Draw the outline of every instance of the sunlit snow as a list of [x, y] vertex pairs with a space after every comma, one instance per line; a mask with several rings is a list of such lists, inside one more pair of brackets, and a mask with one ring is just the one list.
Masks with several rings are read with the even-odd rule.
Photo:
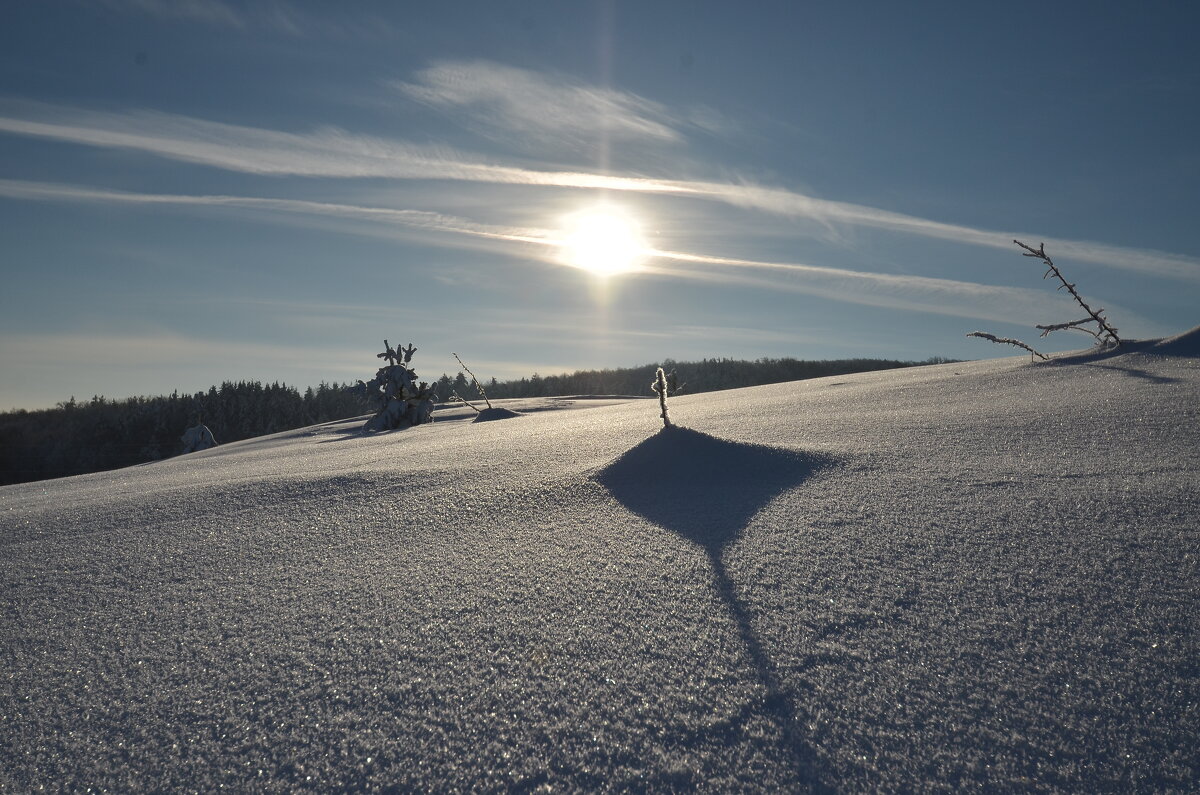
[[12, 789], [147, 791], [293, 789], [731, 791], [1196, 790], [1199, 725], [1200, 355], [1196, 330], [1173, 341], [1032, 365], [1026, 357], [888, 371], [670, 398], [675, 430], [663, 430], [656, 399], [498, 401], [521, 415], [479, 424], [468, 407], [436, 413], [434, 424], [364, 437], [361, 418], [237, 443], [132, 469], [1, 488], [0, 783]]

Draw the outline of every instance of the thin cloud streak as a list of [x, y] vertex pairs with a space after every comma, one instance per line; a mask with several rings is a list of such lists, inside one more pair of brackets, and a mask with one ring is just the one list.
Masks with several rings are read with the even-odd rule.
[[1200, 281], [1200, 260], [1167, 252], [1126, 248], [1087, 241], [1055, 240], [1031, 233], [995, 231], [945, 223], [861, 205], [815, 198], [783, 189], [704, 182], [677, 183], [694, 196], [791, 217], [803, 217], [826, 223], [840, 223], [874, 228], [977, 246], [1012, 250], [1014, 238], [1028, 241], [1051, 241], [1056, 254], [1061, 257], [1190, 281]]
[[38, 109], [50, 119], [28, 119], [0, 115], [0, 132], [106, 148], [118, 148], [144, 152], [171, 159], [250, 174], [342, 178], [377, 178], [445, 180], [546, 187], [589, 188], [639, 192], [688, 193], [686, 186], [633, 177], [616, 177], [584, 172], [545, 171], [479, 162], [446, 147], [423, 146], [373, 137], [350, 134], [337, 128], [324, 128], [305, 134], [260, 129], [150, 111], [118, 114], [75, 110], [39, 105]]
[[437, 108], [462, 110], [486, 125], [509, 134], [514, 132], [546, 142], [594, 142], [597, 138], [652, 141], [667, 143], [679, 143], [684, 139], [673, 127], [675, 121], [664, 106], [632, 93], [580, 83], [564, 78], [490, 62], [442, 62], [419, 72], [415, 82], [396, 81], [392, 86], [414, 100]]
[[[733, 267], [735, 271], [682, 271], [672, 268], [651, 268], [651, 272], [668, 277], [679, 277], [802, 293], [862, 305], [955, 317], [1032, 325], [1063, 314], [1071, 306], [1061, 295], [1025, 288], [998, 286], [938, 278], [855, 271], [793, 263], [784, 263], [695, 255], [681, 252], [655, 251], [653, 255], [662, 260], [705, 266]], [[765, 278], [752, 271], [789, 274], [800, 278], [784, 280]]]
[[[676, 251], [648, 250], [648, 258], [696, 266], [784, 274], [799, 278], [784, 280], [756, 277], [743, 273], [717, 273], [648, 265], [642, 268], [648, 274], [731, 283], [817, 295], [845, 302], [960, 317], [1033, 323], [1060, 315], [1064, 305], [1060, 296], [1023, 288], [1002, 287], [938, 278], [857, 271], [801, 264], [709, 256]], [[557, 265], [557, 249], [562, 245], [559, 234], [551, 230], [484, 225], [464, 218], [425, 211], [381, 208], [287, 199], [227, 196], [197, 196], [129, 193], [70, 186], [0, 179], [0, 196], [26, 199], [91, 202], [119, 202], [143, 205], [210, 207], [233, 207], [358, 220], [480, 239], [555, 249], [537, 259]]]
[[921, 276], [884, 274], [801, 264], [699, 255], [674, 251], [652, 250], [650, 256], [675, 261], [706, 265], [781, 271], [814, 276], [846, 278], [871, 283], [885, 289], [918, 289], [941, 295], [959, 295], [965, 297], [989, 294], [994, 290], [1025, 290], [1025, 288], [999, 288], [977, 283]]
[[[866, 206], [816, 198], [784, 189], [743, 184], [623, 177], [583, 172], [548, 171], [480, 162], [450, 148], [425, 146], [366, 136], [357, 136], [331, 127], [303, 134], [233, 125], [156, 112], [105, 113], [21, 102], [42, 120], [0, 116], [0, 131], [100, 147], [132, 149], [164, 157], [243, 173], [348, 178], [431, 179], [542, 187], [560, 187], [674, 195], [702, 199], [784, 216], [809, 218], [828, 225], [847, 224], [989, 248], [1010, 249], [1014, 238], [1039, 242], [1050, 238], [1030, 233], [992, 231], [931, 220]], [[1200, 260], [1164, 252], [1124, 248], [1094, 242], [1050, 239], [1058, 257], [1200, 283]]]
[[457, 217], [428, 211], [368, 207], [301, 200], [220, 195], [191, 195], [145, 194], [93, 189], [83, 187], [0, 179], [0, 195], [11, 198], [89, 202], [116, 202], [133, 204], [214, 207], [232, 207], [362, 220], [401, 225], [413, 228], [510, 242], [547, 244], [543, 230], [481, 224]]

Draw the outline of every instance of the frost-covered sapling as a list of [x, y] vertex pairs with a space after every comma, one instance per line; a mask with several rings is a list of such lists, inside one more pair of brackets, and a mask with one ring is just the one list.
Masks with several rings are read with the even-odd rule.
[[410, 344], [405, 348], [393, 349], [385, 338], [385, 351], [376, 356], [387, 360], [389, 364], [380, 367], [372, 381], [365, 383], [360, 380], [356, 386], [349, 388], [378, 402], [379, 410], [363, 427], [363, 431], [379, 431], [405, 428], [432, 421], [433, 404], [436, 396], [428, 383], [416, 381], [417, 375], [408, 366], [416, 349]]
[[[457, 353], [451, 353], [471, 378], [477, 391], [487, 405], [489, 410], [493, 408], [482, 385], [478, 380], [474, 373], [465, 365]], [[460, 396], [459, 395], [458, 399], [470, 406], [471, 404]], [[480, 410], [476, 409], [477, 413]]]
[[[1036, 249], [1018, 240], [1012, 241], [1024, 250], [1023, 256], [1039, 259], [1048, 267], [1042, 278], [1055, 277], [1060, 283], [1057, 289], [1065, 289], [1089, 316], [1079, 320], [1063, 323], [1036, 325], [1042, 332], [1040, 336], [1045, 337], [1055, 330], [1077, 330], [1090, 334], [1097, 340], [1097, 344], [1107, 348], [1116, 348], [1121, 342], [1116, 330], [1103, 314], [1103, 308], [1094, 310], [1085, 302], [1076, 289], [1076, 285], [1067, 281], [1060, 270], [1045, 252], [1043, 243]], [[1008, 344], [1023, 348], [1031, 353], [1031, 361], [1034, 356], [1044, 359], [1049, 358], [1025, 343], [1015, 339], [996, 336], [985, 332], [975, 331], [966, 336], [983, 338], [996, 343]], [[1094, 323], [1096, 328], [1089, 327]]]
[[482, 411], [470, 401], [465, 398], [455, 390], [452, 390], [449, 397], [450, 402], [456, 401], [461, 403], [475, 411], [478, 415]]
[[475, 375], [456, 353], [451, 353], [471, 378], [476, 390], [483, 399], [487, 405], [486, 409], [480, 410], [455, 392], [454, 396], [477, 412], [475, 423], [492, 421], [522, 416], [519, 413], [503, 407], [495, 407], [491, 404], [484, 388]]
[[667, 404], [667, 396], [671, 390], [666, 376], [662, 367], [657, 367], [655, 379], [651, 386], [652, 390], [658, 394], [661, 411], [661, 415], [664, 425], [664, 429], [669, 429], [674, 427], [669, 415]]

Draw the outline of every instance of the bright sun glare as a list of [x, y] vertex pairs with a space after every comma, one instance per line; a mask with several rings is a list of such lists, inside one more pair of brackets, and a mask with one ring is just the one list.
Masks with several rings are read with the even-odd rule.
[[611, 208], [598, 208], [577, 212], [565, 220], [562, 257], [565, 264], [585, 270], [597, 276], [605, 277], [635, 270], [648, 251], [636, 222], [620, 212]]

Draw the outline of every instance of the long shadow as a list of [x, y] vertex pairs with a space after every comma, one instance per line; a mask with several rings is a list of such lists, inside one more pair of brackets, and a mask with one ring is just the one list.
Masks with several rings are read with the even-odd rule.
[[1140, 378], [1148, 381], [1152, 383], [1176, 383], [1179, 379], [1171, 377], [1152, 374], [1145, 370], [1128, 366], [1121, 367], [1110, 365], [1094, 363], [1083, 363], [1081, 366], [1114, 371], [1133, 377]]
[[728, 441], [686, 428], [672, 427], [636, 445], [595, 475], [595, 479], [629, 510], [705, 549], [713, 568], [716, 590], [729, 608], [750, 659], [766, 691], [765, 712], [778, 724], [784, 748], [806, 783], [815, 793], [832, 791], [821, 780], [816, 757], [801, 731], [804, 720], [792, 695], [780, 682], [775, 667], [752, 625], [748, 611], [740, 600], [723, 561], [723, 550], [736, 539], [758, 512], [783, 492], [801, 484], [818, 470], [837, 463], [832, 457]]
[[1129, 354], [1148, 354], [1172, 357], [1188, 355], [1180, 346], [1152, 340], [1127, 343], [1117, 348], [1097, 349], [1059, 356], [1046, 363], [1053, 366], [1094, 368], [1118, 372], [1131, 377], [1138, 378], [1154, 383], [1172, 383], [1179, 380], [1171, 377], [1156, 375], [1133, 365], [1139, 360]]
[[[1079, 364], [1113, 370], [1157, 383], [1170, 383], [1178, 379], [1158, 376], [1132, 365], [1138, 360], [1129, 354], [1136, 354], [1172, 358], [1191, 358], [1200, 356], [1200, 325], [1188, 331], [1170, 338], [1145, 340], [1126, 340], [1120, 346], [1113, 348], [1094, 347], [1088, 350], [1057, 356], [1049, 363], [1057, 365], [1075, 365]], [[1098, 364], [1109, 360], [1119, 360], [1111, 364]]]

